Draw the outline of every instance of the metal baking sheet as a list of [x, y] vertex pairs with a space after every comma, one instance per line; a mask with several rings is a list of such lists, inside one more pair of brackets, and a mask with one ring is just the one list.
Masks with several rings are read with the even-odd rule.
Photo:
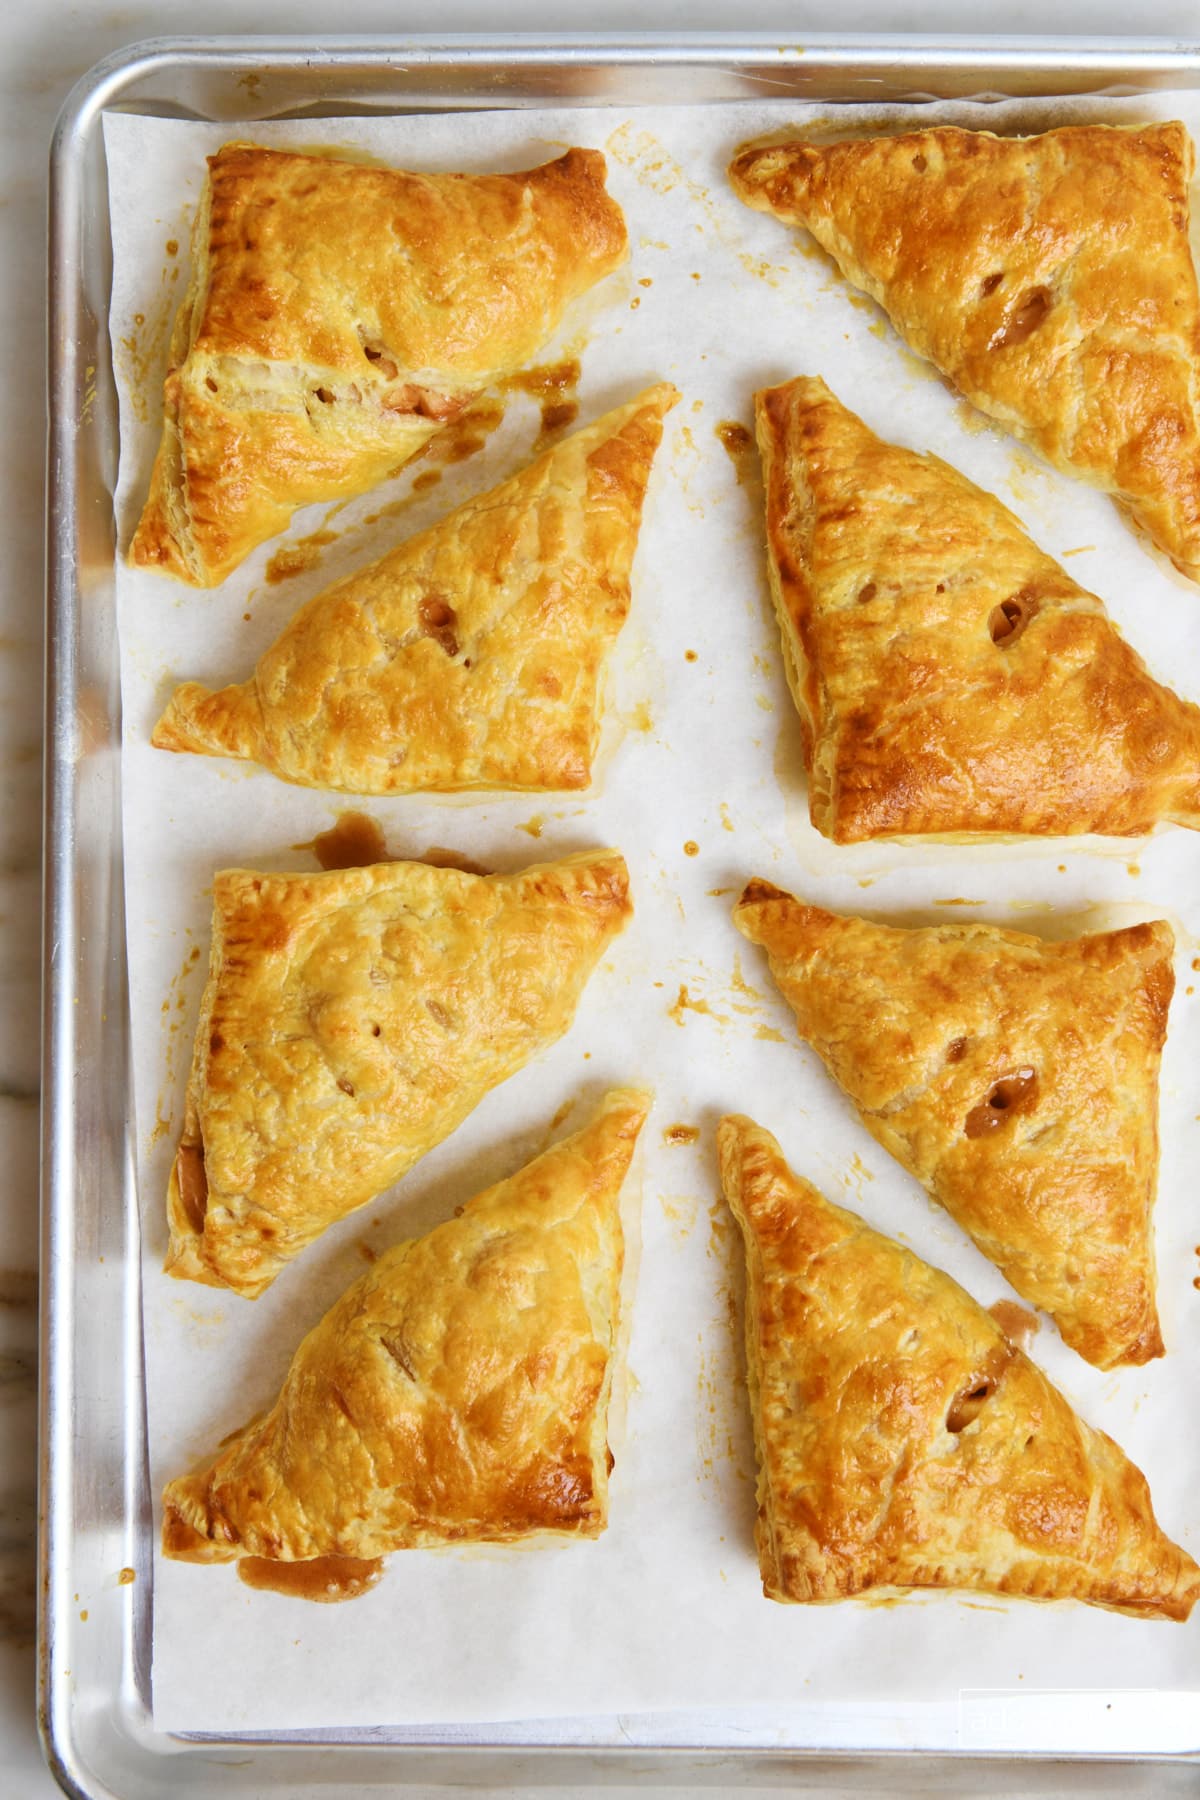
[[[48, 655], [43, 1393], [42, 1716], [51, 1765], [70, 1792], [127, 1796], [160, 1794], [166, 1782], [236, 1795], [303, 1794], [322, 1786], [367, 1793], [407, 1780], [509, 1782], [743, 1781], [946, 1789], [1047, 1779], [1045, 1770], [994, 1761], [1030, 1741], [1021, 1704], [1005, 1693], [961, 1696], [957, 1757], [930, 1758], [881, 1749], [904, 1741], [904, 1722], [875, 1707], [842, 1708], [825, 1722], [820, 1751], [778, 1750], [769, 1732], [730, 1717], [529, 1722], [510, 1727], [306, 1734], [225, 1741], [170, 1738], [154, 1731], [148, 1702], [152, 1594], [147, 1576], [123, 1584], [120, 1569], [150, 1570], [136, 1210], [132, 1166], [119, 779], [120, 728], [112, 577], [116, 418], [107, 344], [108, 242], [101, 113], [114, 107], [214, 120], [564, 104], [702, 103], [767, 95], [826, 101], [1083, 94], [1200, 86], [1200, 47], [1141, 43], [806, 39], [796, 44], [702, 36], [679, 40], [327, 40], [318, 51], [285, 40], [167, 41], [137, 47], [99, 66], [71, 96], [56, 135], [52, 168]], [[1153, 1758], [1182, 1696], [1064, 1692], [1047, 1697], [1056, 1727], [1039, 1739], [1076, 1760], [1055, 1772], [1063, 1787], [1136, 1791], [1141, 1775], [1103, 1757], [1108, 1749]], [[1154, 1758], [1153, 1792], [1194, 1779], [1186, 1758]]]

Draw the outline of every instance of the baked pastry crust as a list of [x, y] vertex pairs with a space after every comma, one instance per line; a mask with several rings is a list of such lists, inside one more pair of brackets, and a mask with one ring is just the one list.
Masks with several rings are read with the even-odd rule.
[[555, 161], [519, 174], [430, 175], [231, 142], [214, 155], [193, 226], [191, 283], [175, 323], [164, 390], [164, 429], [145, 509], [130, 548], [130, 561], [199, 586], [217, 586], [256, 546], [283, 529], [298, 506], [362, 494], [405, 463], [482, 389], [529, 361], [556, 328], [568, 304], [625, 260], [627, 241], [621, 210], [604, 189], [605, 161], [599, 152], [573, 148]]
[[764, 472], [770, 575], [790, 685], [803, 721], [811, 822], [836, 843], [896, 834], [1146, 834], [1161, 820], [1200, 829], [1200, 710], [1157, 683], [1111, 622], [1103, 605], [1038, 549], [1006, 507], [944, 462], [879, 440], [818, 378], [802, 377], [756, 395], [757, 432]]
[[1052, 1314], [1065, 1341], [1098, 1368], [1143, 1363], [1164, 1353], [1155, 1300], [1152, 1212], [1158, 1169], [1158, 1075], [1174, 981], [1172, 930], [1162, 921], [1055, 943], [979, 922], [902, 930], [810, 907], [763, 881], [752, 881], [733, 912], [738, 931], [767, 951], [773, 977], [795, 1014], [801, 1037], [817, 1052], [869, 1131], [945, 1207], [1026, 1300]]
[[772, 1136], [745, 1117], [732, 1116], [719, 1126], [718, 1144], [725, 1195], [744, 1235], [747, 1261], [746, 1341], [750, 1396], [759, 1459], [757, 1545], [765, 1594], [779, 1601], [830, 1602], [877, 1589], [963, 1589], [1035, 1599], [1075, 1599], [1150, 1618], [1185, 1620], [1200, 1593], [1200, 1568], [1157, 1526], [1146, 1480], [1110, 1438], [1084, 1423], [1045, 1376], [956, 1282], [826, 1199], [790, 1170]]
[[226, 1441], [208, 1468], [169, 1483], [164, 1493], [163, 1553], [190, 1561], [223, 1562], [250, 1555], [289, 1563], [333, 1555], [366, 1560], [397, 1550], [478, 1541], [509, 1542], [543, 1532], [595, 1538], [607, 1524], [609, 1460], [606, 1432], [623, 1253], [619, 1194], [651, 1097], [625, 1088], [609, 1094], [590, 1124], [507, 1179], [472, 1198], [457, 1215], [422, 1238], [395, 1246], [347, 1291], [299, 1346], [273, 1409]]
[[731, 165], [732, 186], [747, 205], [808, 229], [850, 281], [882, 305], [904, 342], [946, 374], [973, 404], [1038, 449], [1052, 464], [1110, 493], [1186, 575], [1200, 580], [1200, 300], [1189, 240], [1189, 188], [1195, 153], [1183, 124], [1171, 122], [1127, 128], [1079, 124], [1020, 139], [944, 126], [890, 137], [819, 144], [801, 141], [742, 150]]
[[564, 1034], [595, 963], [630, 916], [627, 869], [620, 854], [588, 851], [509, 876], [480, 876], [420, 863], [394, 862], [314, 874], [265, 874], [233, 869], [215, 875], [211, 968], [201, 1006], [180, 1145], [169, 1180], [167, 1273], [257, 1297], [288, 1262], [332, 1223], [374, 1198], [458, 1126], [489, 1091]]
[[666, 411], [679, 397], [672, 385], [662, 383], [563, 442], [496, 489], [467, 503], [425, 532], [318, 596], [300, 610], [246, 682], [213, 692], [195, 682], [177, 688], [152, 737], [157, 748], [254, 759], [288, 781], [363, 795], [494, 787], [555, 791], [587, 787], [599, 728], [599, 692], [604, 663], [630, 608], [630, 576], [646, 486]]

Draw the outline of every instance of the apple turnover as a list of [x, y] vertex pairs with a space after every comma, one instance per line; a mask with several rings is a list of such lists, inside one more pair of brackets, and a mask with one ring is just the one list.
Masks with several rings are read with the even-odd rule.
[[593, 1539], [606, 1527], [611, 1460], [606, 1437], [623, 1255], [620, 1192], [651, 1099], [644, 1092], [611, 1091], [590, 1123], [507, 1179], [477, 1195], [441, 1226], [382, 1255], [301, 1342], [272, 1410], [225, 1441], [207, 1468], [171, 1482], [165, 1490], [162, 1541], [165, 1555], [195, 1562], [239, 1561], [253, 1585], [273, 1585], [254, 1564], [301, 1565], [345, 1593], [348, 1573], [369, 1586], [371, 1561], [395, 1550], [477, 1542], [511, 1542], [543, 1533]]
[[1173, 983], [1173, 931], [1162, 920], [1058, 943], [978, 922], [905, 930], [836, 915], [756, 880], [748, 885], [733, 913], [738, 931], [766, 950], [773, 977], [794, 1013], [802, 1038], [816, 1051], [871, 1133], [966, 1230], [1022, 1297], [1053, 1316], [1066, 1343], [1099, 1368], [1143, 1363], [1164, 1353], [1156, 1307], [1152, 1217], [1158, 1170], [1158, 1079]]
[[529, 467], [304, 605], [246, 682], [214, 692], [192, 681], [176, 690], [152, 737], [158, 748], [252, 759], [290, 782], [359, 794], [486, 788], [569, 790], [588, 786], [598, 730], [603, 666], [629, 611], [631, 573], [645, 489], [665, 413], [679, 394], [663, 383], [547, 452]]
[[838, 844], [892, 835], [1147, 833], [1161, 820], [1200, 829], [1200, 710], [1155, 681], [1096, 600], [1035, 545], [1005, 506], [939, 459], [883, 442], [817, 378], [801, 377], [756, 395], [757, 433], [764, 472], [769, 569], [789, 683], [802, 718], [812, 824]]
[[1084, 1423], [1049, 1380], [956, 1282], [825, 1198], [790, 1169], [773, 1137], [746, 1117], [723, 1119], [717, 1137], [725, 1196], [744, 1234], [747, 1269], [746, 1340], [750, 1400], [759, 1461], [757, 1547], [765, 1595], [783, 1602], [830, 1602], [877, 1590], [952, 1589], [1039, 1599], [1074, 1599], [1147, 1618], [1186, 1620], [1200, 1592], [1200, 1568], [1158, 1527], [1145, 1478], [1110, 1438]]
[[1185, 574], [1200, 580], [1200, 299], [1189, 239], [1189, 188], [1195, 153], [1184, 125], [1169, 121], [1128, 128], [1089, 123], [1013, 139], [952, 127], [933, 127], [888, 137], [748, 146], [735, 157], [729, 174], [736, 192], [750, 206], [808, 230], [850, 281], [882, 305], [904, 342], [942, 371], [975, 406], [1038, 449], [1052, 464], [1110, 493]]
[[230, 142], [213, 157], [192, 233], [192, 277], [172, 335], [164, 394], [164, 426], [146, 505], [130, 549], [130, 562], [205, 588], [217, 585], [257, 546], [285, 528], [295, 509], [317, 501], [355, 497], [397, 470], [484, 388], [524, 365], [551, 336], [569, 303], [622, 263], [628, 244], [621, 210], [606, 192], [604, 157], [580, 148], [519, 174], [429, 175]]
[[626, 866], [616, 852], [585, 852], [509, 876], [481, 876], [422, 863], [393, 862], [316, 874], [269, 874], [230, 869], [214, 877], [211, 967], [200, 1010], [181, 1141], [169, 1178], [167, 1272], [257, 1297], [289, 1261], [331, 1224], [378, 1195], [453, 1131], [488, 1093], [565, 1033], [596, 962], [631, 914]]

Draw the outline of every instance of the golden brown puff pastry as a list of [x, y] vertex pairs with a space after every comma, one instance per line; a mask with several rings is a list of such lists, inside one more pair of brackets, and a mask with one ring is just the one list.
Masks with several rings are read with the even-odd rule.
[[600, 956], [630, 916], [627, 870], [619, 853], [583, 852], [509, 876], [480, 876], [420, 863], [395, 862], [314, 874], [262, 874], [236, 869], [215, 875], [210, 972], [201, 1007], [180, 1146], [170, 1177], [168, 1273], [258, 1296], [288, 1261], [337, 1219], [373, 1199], [455, 1129], [490, 1090], [559, 1038], [570, 1026], [580, 994]]
[[1111, 493], [1184, 573], [1200, 580], [1200, 422], [1196, 400], [1200, 362], [1200, 301], [1189, 241], [1189, 185], [1195, 155], [1184, 125], [1173, 121], [1130, 129], [1098, 125], [1071, 126], [1021, 139], [943, 126], [885, 138], [748, 147], [735, 158], [729, 175], [746, 204], [808, 229], [850, 280], [882, 305], [905, 342], [945, 373], [974, 405], [1037, 448], [1051, 463]]
[[1065, 1341], [1098, 1368], [1143, 1363], [1163, 1353], [1156, 1307], [1151, 1214], [1157, 1181], [1159, 1064], [1174, 981], [1172, 929], [1162, 921], [1055, 943], [982, 923], [899, 929], [839, 916], [799, 901], [765, 882], [751, 881], [733, 913], [738, 930], [767, 951], [772, 974], [796, 1016], [800, 1034], [816, 1051], [873, 1136], [946, 1208], [1023, 1297], [1053, 1316]]
[[758, 438], [764, 469], [770, 574], [789, 680], [803, 724], [813, 826], [840, 844], [892, 834], [1038, 833], [1145, 834], [1161, 819], [1200, 829], [1200, 711], [1155, 681], [1096, 600], [1039, 550], [1005, 506], [943, 462], [881, 441], [816, 378], [801, 377], [756, 395]]
[[271, 1412], [229, 1438], [203, 1472], [172, 1481], [164, 1492], [163, 1553], [193, 1561], [220, 1562], [248, 1556], [291, 1562], [330, 1556], [371, 1559], [395, 1550], [476, 1541], [510, 1541], [543, 1531], [595, 1538], [607, 1524], [609, 1461], [606, 1430], [623, 1250], [619, 1194], [650, 1100], [643, 1092], [617, 1089], [585, 1128], [475, 1198], [438, 1229], [387, 1251], [343, 1296], [301, 1343]]
[[1037, 1599], [1075, 1599], [1147, 1617], [1185, 1620], [1200, 1591], [1200, 1568], [1157, 1526], [1145, 1478], [1109, 1437], [1085, 1424], [1046, 1377], [956, 1282], [823, 1197], [790, 1170], [772, 1136], [745, 1117], [722, 1120], [719, 1151], [725, 1194], [744, 1235], [747, 1261], [746, 1343], [750, 1397], [759, 1460], [757, 1546], [765, 1594], [779, 1601], [828, 1602], [878, 1589], [965, 1589]]
[[361, 794], [496, 787], [554, 791], [588, 786], [599, 725], [599, 688], [605, 659], [625, 619], [645, 487], [666, 411], [679, 395], [664, 383], [558, 445], [511, 479], [303, 606], [245, 683], [214, 692], [194, 682], [178, 688], [153, 734], [157, 748], [250, 758], [292, 782]]
[[130, 561], [200, 586], [215, 586], [304, 504], [362, 494], [404, 464], [479, 391], [527, 362], [555, 330], [567, 305], [623, 261], [627, 242], [621, 210], [605, 191], [605, 158], [597, 151], [572, 149], [552, 163], [516, 175], [427, 175], [233, 142], [209, 159], [209, 176], [193, 227], [191, 283], [175, 324], [164, 391], [164, 429], [145, 510], [130, 548]]

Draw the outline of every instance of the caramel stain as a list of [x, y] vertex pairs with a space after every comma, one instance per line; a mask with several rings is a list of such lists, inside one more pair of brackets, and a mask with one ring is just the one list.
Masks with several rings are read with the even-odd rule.
[[739, 485], [744, 485], [752, 470], [752, 458], [754, 450], [753, 436], [746, 426], [737, 421], [723, 420], [714, 427], [714, 433], [733, 465]]
[[504, 391], [521, 391], [540, 403], [541, 421], [537, 447], [541, 447], [550, 439], [575, 421], [579, 412], [577, 390], [581, 374], [581, 365], [577, 357], [567, 357], [557, 362], [533, 367], [515, 373], [503, 383]]
[[315, 836], [310, 842], [291, 846], [296, 851], [312, 849], [321, 868], [326, 871], [365, 867], [390, 860], [382, 828], [375, 819], [359, 811], [345, 811], [340, 814], [332, 828]]
[[682, 1027], [685, 1023], [684, 1014], [689, 1011], [710, 1016], [715, 1016], [708, 1002], [703, 999], [692, 999], [687, 984], [680, 984], [677, 998], [668, 1010], [670, 1016], [678, 1026]]
[[726, 803], [720, 803], [719, 809], [721, 824], [723, 829], [729, 832], [734, 832], [735, 828]]
[[[431, 437], [410, 461], [423, 461], [437, 469], [462, 463], [478, 453], [503, 422], [506, 408], [503, 396], [489, 394], [478, 397]], [[380, 510], [386, 513], [403, 507], [403, 501]]]
[[166, 254], [171, 257], [175, 257], [178, 253], [179, 245], [176, 239], [172, 238], [167, 240], [165, 246]]
[[136, 1578], [135, 1570], [132, 1567], [126, 1566], [120, 1570], [118, 1577], [118, 1584], [123, 1586], [133, 1584]]
[[690, 857], [696, 857], [699, 853], [699, 847], [696, 841], [690, 839], [684, 842], [683, 849], [685, 854]]
[[323, 1604], [336, 1603], [360, 1597], [376, 1585], [383, 1574], [384, 1558], [358, 1559], [332, 1555], [298, 1562], [284, 1562], [254, 1557], [242, 1557], [237, 1564], [238, 1577], [246, 1585], [257, 1590], [271, 1591], [285, 1596]]
[[543, 815], [535, 814], [528, 820], [517, 825], [515, 828], [526, 833], [535, 839], [541, 839], [544, 822]]
[[685, 661], [692, 663], [697, 662], [697, 652], [692, 649], [687, 649], [684, 653]]
[[322, 550], [337, 540], [338, 533], [322, 529], [299, 540], [293, 545], [281, 547], [268, 561], [265, 572], [267, 582], [272, 585], [278, 585], [317, 566], [321, 559]]
[[665, 1128], [663, 1132], [664, 1141], [668, 1144], [674, 1146], [683, 1146], [695, 1143], [700, 1138], [700, 1129], [695, 1126], [682, 1123], [675, 1123]]
[[427, 593], [419, 603], [417, 611], [418, 623], [423, 634], [439, 645], [447, 657], [454, 659], [459, 655], [459, 643], [456, 630], [458, 621], [455, 609], [444, 596], [436, 593]]
[[1035, 1313], [1014, 1301], [1001, 1299], [990, 1306], [987, 1310], [1004, 1336], [1014, 1348], [1024, 1350], [1038, 1331], [1040, 1323]]
[[786, 265], [776, 264], [763, 257], [744, 251], [739, 251], [739, 260], [748, 274], [774, 288], [781, 286], [779, 277], [788, 274]]

